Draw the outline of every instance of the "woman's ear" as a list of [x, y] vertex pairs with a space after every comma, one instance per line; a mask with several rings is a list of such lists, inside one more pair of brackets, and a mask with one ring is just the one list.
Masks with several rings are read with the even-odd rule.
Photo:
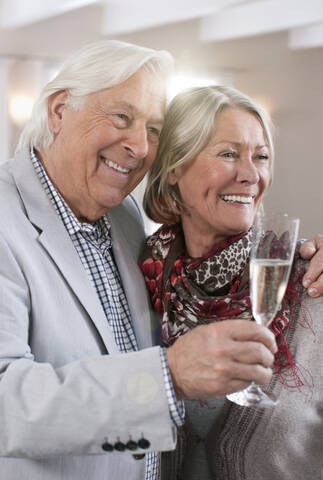
[[68, 95], [67, 91], [63, 90], [55, 93], [50, 96], [48, 100], [48, 122], [50, 130], [53, 134], [57, 134], [61, 130], [63, 117], [63, 112], [66, 106]]

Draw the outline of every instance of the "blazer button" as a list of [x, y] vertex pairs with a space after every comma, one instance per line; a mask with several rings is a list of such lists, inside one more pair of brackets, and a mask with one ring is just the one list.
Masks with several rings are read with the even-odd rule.
[[150, 443], [147, 439], [143, 438], [141, 438], [138, 442], [138, 446], [143, 449], [146, 449], [150, 447]]
[[126, 447], [127, 449], [132, 451], [137, 449], [138, 447], [138, 446], [137, 442], [133, 441], [134, 440], [129, 440], [126, 445]]
[[144, 458], [145, 456], [145, 454], [134, 454], [132, 455], [135, 460], [140, 460]]
[[109, 452], [113, 451], [114, 447], [110, 443], [106, 442], [103, 445], [102, 443], [102, 448], [104, 451]]
[[114, 444], [115, 451], [116, 450], [120, 452], [121, 452], [125, 451], [126, 447], [125, 444], [119, 441]]

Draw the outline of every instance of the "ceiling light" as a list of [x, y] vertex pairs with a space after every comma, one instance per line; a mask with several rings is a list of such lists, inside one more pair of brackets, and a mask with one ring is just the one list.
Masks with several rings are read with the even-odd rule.
[[21, 126], [27, 122], [31, 116], [34, 100], [31, 96], [23, 95], [14, 95], [11, 99], [9, 105], [9, 109], [10, 115], [14, 123]]
[[199, 77], [182, 75], [171, 76], [167, 84], [167, 96], [168, 100], [170, 100], [181, 91], [193, 87], [200, 87], [204, 86], [215, 85], [219, 83], [215, 78]]

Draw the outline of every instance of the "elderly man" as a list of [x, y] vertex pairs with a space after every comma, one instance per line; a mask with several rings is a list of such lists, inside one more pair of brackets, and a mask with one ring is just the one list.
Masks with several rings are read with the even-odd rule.
[[[1, 479], [10, 480], [124, 480], [157, 480], [160, 474], [159, 455], [155, 452], [173, 449], [176, 441], [176, 426], [181, 425], [183, 413], [178, 399], [194, 394], [203, 397], [219, 395], [245, 385], [252, 379], [261, 382], [269, 382], [275, 346], [272, 333], [252, 323], [248, 332], [237, 336], [236, 342], [240, 349], [235, 370], [222, 377], [217, 370], [209, 367], [218, 362], [220, 349], [216, 341], [214, 348], [203, 349], [203, 342], [209, 341], [210, 328], [188, 335], [166, 352], [158, 347], [152, 347], [152, 327], [150, 310], [143, 280], [137, 266], [137, 259], [144, 237], [140, 212], [130, 193], [141, 180], [155, 158], [165, 107], [164, 78], [172, 62], [169, 54], [118, 42], [103, 41], [83, 48], [67, 61], [56, 78], [45, 87], [35, 107], [32, 119], [22, 134], [15, 159], [4, 164], [0, 173], [0, 372], [0, 456]], [[320, 274], [320, 258], [312, 264], [309, 274], [315, 279]], [[198, 356], [204, 358], [197, 368], [190, 368]], [[249, 358], [250, 341], [254, 342], [256, 353]], [[310, 257], [316, 249], [314, 242], [307, 245]], [[249, 375], [242, 374], [247, 364]]]

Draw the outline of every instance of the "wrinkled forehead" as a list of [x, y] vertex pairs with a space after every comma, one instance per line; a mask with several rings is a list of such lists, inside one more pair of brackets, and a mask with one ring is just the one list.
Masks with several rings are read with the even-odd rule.
[[166, 104], [166, 80], [159, 75], [144, 68], [142, 68], [133, 75], [124, 81], [118, 84], [99, 91], [89, 96], [89, 101], [98, 99], [100, 103], [110, 105], [122, 106], [134, 111], [134, 113], [138, 113], [142, 111], [148, 111], [154, 120], [158, 121], [162, 121], [164, 116]]

